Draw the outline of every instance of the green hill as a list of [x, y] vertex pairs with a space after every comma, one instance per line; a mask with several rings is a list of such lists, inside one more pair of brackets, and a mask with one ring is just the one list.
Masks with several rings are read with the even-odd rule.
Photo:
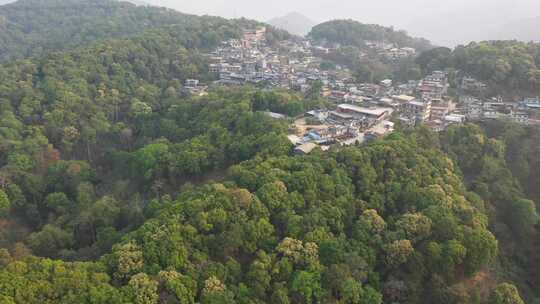
[[314, 40], [324, 40], [333, 43], [338, 43], [345, 46], [365, 47], [367, 41], [382, 41], [396, 44], [400, 47], [412, 47], [420, 51], [426, 50], [432, 47], [428, 40], [420, 38], [414, 38], [410, 36], [404, 31], [399, 31], [392, 28], [373, 24], [365, 24], [352, 20], [333, 20], [314, 26], [309, 35]]
[[[539, 196], [534, 190], [537, 149], [534, 134], [511, 128], [486, 132], [476, 125], [456, 126], [438, 135], [422, 128], [394, 134], [363, 146], [335, 147], [327, 152], [316, 150], [309, 156], [295, 156], [286, 136], [290, 122], [271, 119], [260, 110], [282, 109], [292, 116], [318, 106], [320, 101], [290, 92], [261, 90], [251, 87], [210, 89], [207, 96], [184, 97], [179, 93], [186, 78], [210, 81], [206, 51], [226, 39], [239, 37], [243, 28], [256, 25], [253, 21], [179, 15], [175, 12], [144, 10], [138, 12], [162, 12], [184, 21], [163, 26], [167, 18], [150, 28], [118, 38], [102, 36], [80, 40], [65, 51], [53, 46], [39, 50], [21, 42], [36, 56], [0, 64], [0, 302], [21, 304], [64, 303], [122, 304], [193, 303], [211, 304], [234, 303], [376, 303], [523, 303], [518, 292], [533, 302], [539, 291], [534, 254], [538, 237], [535, 203], [526, 198]], [[73, 5], [64, 10], [57, 1], [44, 3], [48, 17], [34, 24], [52, 24], [50, 16], [69, 18]], [[80, 31], [87, 26], [74, 20], [61, 31]], [[23, 12], [15, 10], [13, 15], [39, 15], [29, 7]], [[287, 37], [281, 32], [270, 31], [272, 39]], [[119, 17], [119, 25], [135, 21], [128, 17]], [[28, 33], [41, 33], [37, 27], [29, 27]], [[23, 30], [12, 37], [26, 37]], [[524, 149], [520, 141], [532, 147]]]

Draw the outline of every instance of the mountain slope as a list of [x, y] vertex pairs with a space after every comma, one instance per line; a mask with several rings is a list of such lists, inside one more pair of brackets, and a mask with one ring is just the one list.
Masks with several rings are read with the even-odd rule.
[[49, 50], [67, 49], [83, 45], [101, 39], [130, 36], [151, 28], [159, 27], [174, 24], [183, 24], [191, 22], [193, 17], [168, 9], [153, 7], [136, 6], [130, 3], [110, 0], [50, 0], [46, 1], [32, 0], [21, 0], [15, 3], [0, 6], [0, 61], [26, 57], [41, 54]]
[[277, 28], [285, 30], [294, 35], [304, 36], [308, 34], [316, 23], [307, 17], [297, 12], [292, 12], [284, 16], [275, 18], [268, 21], [267, 23]]

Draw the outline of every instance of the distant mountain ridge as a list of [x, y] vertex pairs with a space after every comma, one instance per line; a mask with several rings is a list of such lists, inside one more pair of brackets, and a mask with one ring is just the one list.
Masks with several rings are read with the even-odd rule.
[[290, 33], [296, 35], [303, 36], [307, 35], [316, 24], [317, 23], [305, 16], [300, 13], [296, 12], [292, 12], [282, 17], [277, 17], [270, 20], [267, 23], [277, 28], [288, 31]]

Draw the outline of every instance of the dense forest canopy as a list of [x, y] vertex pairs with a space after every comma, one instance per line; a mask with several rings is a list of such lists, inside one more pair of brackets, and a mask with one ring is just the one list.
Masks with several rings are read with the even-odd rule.
[[[387, 301], [408, 301], [420, 303], [427, 299], [445, 299], [449, 297], [460, 303], [470, 295], [460, 281], [476, 274], [494, 261], [497, 254], [497, 241], [487, 229], [487, 218], [482, 214], [483, 202], [465, 189], [450, 160], [440, 152], [422, 148], [410, 138], [396, 134], [391, 138], [362, 149], [355, 148], [307, 157], [259, 157], [230, 169], [231, 181], [183, 191], [174, 201], [164, 196], [152, 204], [155, 217], [127, 236], [96, 264], [81, 264], [80, 274], [87, 278], [76, 291], [73, 286], [54, 284], [51, 291], [56, 301], [96, 299], [107, 299], [113, 303], [126, 299], [139, 303], [155, 303], [159, 297], [181, 302], [222, 303], [309, 303], [342, 301], [346, 303], [382, 303], [383, 298]], [[16, 261], [7, 253], [5, 258], [4, 282], [3, 295], [17, 302], [36, 303], [37, 299], [18, 291], [22, 283], [33, 289], [42, 283], [48, 267], [68, 268], [62, 275], [69, 278], [76, 265], [29, 258]], [[91, 279], [99, 274], [101, 280]], [[398, 174], [404, 170], [412, 174]], [[22, 270], [12, 271], [16, 266]]]
[[[14, 3], [0, 6], [0, 62], [43, 54], [53, 50], [69, 49], [87, 45], [92, 42], [109, 38], [118, 38], [134, 36], [147, 30], [172, 26], [184, 29], [187, 39], [202, 40], [210, 44], [200, 45], [208, 47], [220, 42], [221, 36], [212, 30], [202, 31], [204, 29], [216, 29], [223, 25], [222, 31], [228, 31], [227, 36], [240, 35], [240, 28], [230, 28], [230, 22], [222, 18], [205, 16], [201, 17], [185, 14], [169, 9], [150, 6], [137, 6], [131, 3], [112, 0], [20, 0]], [[256, 22], [244, 20], [238, 20], [245, 26], [256, 26]], [[274, 38], [273, 34], [286, 35], [281, 31], [276, 31], [270, 28], [270, 39]], [[197, 32], [190, 33], [193, 29]]]
[[6, 5], [0, 7], [0, 56], [0, 60], [4, 61], [12, 59], [28, 57], [37, 54], [41, 54], [51, 50], [71, 48], [83, 45], [93, 41], [105, 38], [121, 37], [136, 34], [148, 29], [161, 26], [194, 22], [195, 18], [168, 9], [149, 7], [137, 7], [131, 3], [109, 0], [93, 0], [89, 1], [71, 0], [53, 1], [22, 0]]
[[[0, 181], [10, 203], [5, 209], [12, 211], [8, 225], [14, 226], [1, 232], [0, 241], [5, 246], [23, 240], [39, 255], [69, 259], [95, 258], [108, 249], [122, 233], [139, 225], [145, 218], [143, 207], [151, 197], [150, 193], [160, 193], [186, 181], [193, 181], [259, 154], [288, 153], [290, 146], [285, 136], [286, 126], [256, 112], [282, 106], [285, 113], [297, 114], [311, 104], [301, 97], [286, 93], [257, 95], [251, 89], [211, 92], [209, 96], [197, 99], [181, 98], [182, 85], [185, 79], [195, 77], [202, 80], [209, 80], [206, 58], [197, 50], [211, 47], [223, 40], [236, 37], [250, 21], [203, 18], [188, 26], [172, 26], [166, 29], [153, 30], [130, 39], [109, 40], [89, 47], [68, 51], [53, 52], [38, 58], [7, 63], [0, 67]], [[57, 239], [52, 246], [50, 238]]]
[[[21, 57], [35, 56], [0, 64], [0, 303], [119, 303], [152, 304], [156, 303], [249, 304], [268, 303], [337, 304], [428, 303], [492, 304], [532, 302], [540, 297], [537, 221], [539, 168], [538, 129], [507, 124], [466, 125], [453, 127], [439, 134], [421, 128], [400, 132], [363, 146], [336, 147], [327, 152], [316, 150], [309, 156], [294, 156], [287, 135], [290, 121], [271, 119], [263, 111], [276, 111], [292, 116], [326, 105], [317, 95], [255, 88], [211, 88], [207, 96], [189, 97], [182, 95], [183, 81], [191, 77], [210, 82], [207, 58], [202, 52], [227, 39], [239, 37], [243, 28], [258, 25], [255, 21], [189, 16], [166, 10], [100, 1], [23, 1], [0, 9], [14, 9], [8, 15], [19, 23], [8, 32], [4, 61], [21, 50]], [[117, 23], [117, 30], [92, 33], [85, 18], [75, 21], [78, 14], [96, 17], [97, 23]], [[389, 29], [359, 27], [354, 30], [364, 39], [376, 39], [381, 32], [392, 34]], [[286, 38], [288, 34], [269, 28], [270, 42]], [[341, 37], [352, 48], [362, 47], [353, 38]], [[442, 50], [434, 56], [441, 60], [454, 52]], [[36, 3], [35, 10], [13, 8]], [[67, 12], [57, 8], [65, 3]], [[405, 34], [396, 32], [396, 41]]]
[[316, 40], [325, 40], [328, 42], [351, 46], [361, 47], [365, 47], [367, 41], [383, 41], [396, 44], [400, 47], [413, 47], [419, 51], [423, 51], [431, 48], [430, 42], [421, 38], [414, 38], [410, 36], [404, 31], [395, 30], [391, 27], [386, 27], [373, 24], [365, 24], [352, 20], [333, 20], [314, 26], [310, 33], [309, 37]]

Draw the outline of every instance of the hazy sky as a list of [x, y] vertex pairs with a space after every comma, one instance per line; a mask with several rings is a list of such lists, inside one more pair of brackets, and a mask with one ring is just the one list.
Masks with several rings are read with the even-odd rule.
[[338, 18], [351, 18], [363, 22], [394, 26], [401, 29], [405, 29], [414, 34], [421, 35], [441, 44], [452, 44], [466, 42], [470, 39], [496, 39], [492, 37], [478, 37], [491, 28], [495, 33], [498, 27], [516, 20], [531, 18], [540, 18], [540, 0], [449, 0], [445, 1], [427, 0], [263, 0], [145, 0], [151, 4], [170, 7], [186, 13], [218, 15], [226, 17], [247, 17], [263, 21], [294, 11], [300, 12], [317, 22]]
[[324, 20], [339, 17], [348, 17], [361, 19], [374, 22], [398, 22], [409, 21], [415, 17], [424, 16], [431, 13], [448, 12], [468, 7], [477, 8], [482, 7], [486, 11], [502, 7], [521, 14], [527, 14], [531, 17], [540, 16], [540, 12], [534, 11], [533, 7], [540, 8], [539, 0], [456, 0], [444, 1], [422, 0], [297, 0], [166, 0], [148, 0], [147, 2], [164, 6], [172, 7], [185, 12], [190, 12], [198, 14], [207, 14], [220, 15], [228, 17], [243, 16], [264, 20], [293, 11], [298, 11], [314, 19]]

